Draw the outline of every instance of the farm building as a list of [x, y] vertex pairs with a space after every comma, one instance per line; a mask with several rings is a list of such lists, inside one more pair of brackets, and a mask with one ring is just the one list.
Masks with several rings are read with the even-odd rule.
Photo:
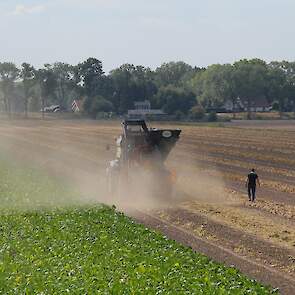
[[151, 109], [151, 105], [149, 101], [147, 100], [143, 101], [139, 101], [134, 103], [134, 106], [135, 108], [131, 110], [128, 110], [128, 117], [131, 118], [140, 118], [149, 116], [156, 117], [163, 116], [166, 114], [160, 109]]
[[264, 97], [260, 97], [255, 99], [242, 99], [238, 97], [234, 103], [232, 100], [227, 100], [224, 104], [222, 108], [225, 112], [237, 112], [248, 111], [248, 103], [250, 103], [250, 111], [253, 112], [266, 112], [271, 111], [272, 107]]
[[[265, 97], [258, 97], [260, 98], [252, 99], [244, 99], [242, 102], [244, 106], [244, 110], [246, 111], [257, 112], [266, 112], [271, 111], [272, 107], [271, 106], [268, 102]], [[249, 107], [248, 105], [249, 103]]]
[[230, 100], [228, 100], [224, 103], [223, 108], [225, 111], [226, 112], [237, 112], [244, 111], [244, 105], [239, 97], [234, 101]]

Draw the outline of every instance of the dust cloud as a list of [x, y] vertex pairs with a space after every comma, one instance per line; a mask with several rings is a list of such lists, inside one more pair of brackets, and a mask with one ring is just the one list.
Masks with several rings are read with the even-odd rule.
[[[66, 188], [67, 192], [66, 196], [61, 200], [56, 199], [56, 205], [68, 206], [79, 205], [96, 204], [100, 202], [107, 203], [111, 203], [106, 194], [105, 179], [105, 168], [107, 163], [107, 159], [104, 154], [100, 152], [99, 145], [93, 144], [94, 151], [87, 151], [83, 143], [83, 139], [79, 139], [79, 134], [70, 136], [67, 129], [63, 130], [63, 123], [58, 122], [54, 123], [45, 121], [39, 121], [15, 121], [1, 122], [0, 129], [0, 156], [8, 163], [11, 170], [20, 169], [26, 174], [33, 170], [37, 175], [40, 174], [42, 178], [50, 178], [51, 182], [55, 182], [57, 186]], [[55, 188], [50, 187], [54, 190], [46, 196], [39, 194], [38, 207], [48, 207], [55, 206], [52, 202]], [[37, 210], [36, 200], [31, 200], [31, 204], [26, 204], [25, 209]], [[67, 123], [65, 127], [71, 129], [72, 126]], [[36, 191], [40, 190], [40, 187], [36, 186]], [[21, 194], [20, 199], [25, 198]], [[90, 154], [95, 154], [95, 158]], [[75, 123], [73, 127], [77, 127]]]
[[195, 160], [182, 158], [181, 162], [176, 160], [173, 164], [177, 164], [177, 181], [175, 189], [177, 193], [175, 197], [177, 202], [186, 201], [193, 201], [205, 203], [218, 203], [220, 204], [226, 202], [227, 200], [225, 188], [225, 184], [223, 178], [221, 174], [215, 166], [209, 170], [202, 166]]
[[[0, 148], [1, 154], [6, 155], [17, 165], [24, 168], [32, 167], [44, 173], [78, 193], [79, 198], [72, 198], [70, 193], [64, 202], [73, 205], [102, 203], [117, 206], [119, 210], [139, 210], [165, 208], [171, 206], [175, 206], [184, 201], [193, 201], [210, 203], [225, 201], [224, 184], [221, 176], [216, 169], [214, 176], [209, 176], [200, 165], [191, 159], [189, 153], [186, 160], [177, 156], [181, 151], [181, 142], [177, 144], [176, 153], [172, 152], [167, 163], [167, 169], [173, 171], [176, 177], [176, 181], [173, 191], [165, 193], [167, 183], [159, 181], [160, 176], [141, 170], [136, 171], [134, 180], [121, 183], [121, 190], [119, 194], [111, 195], [108, 190], [108, 183], [106, 173], [106, 169], [110, 160], [115, 158], [115, 137], [120, 134], [120, 125], [113, 128], [95, 123], [63, 122], [36, 121], [21, 121], [5, 123], [0, 125]], [[110, 145], [110, 149], [105, 147]]]
[[124, 211], [137, 210], [155, 210], [176, 207], [186, 203], [221, 204], [225, 204], [231, 202], [225, 189], [225, 184], [222, 176], [216, 167], [211, 167], [210, 171], [198, 164], [197, 160], [187, 159], [177, 159], [172, 152], [170, 159], [166, 166], [167, 170], [175, 176], [175, 182], [171, 186], [171, 191], [166, 188], [170, 185], [161, 179], [161, 175], [147, 172], [143, 169], [134, 173], [136, 177], [130, 177], [131, 181], [122, 184], [120, 197], [114, 200], [115, 204]]

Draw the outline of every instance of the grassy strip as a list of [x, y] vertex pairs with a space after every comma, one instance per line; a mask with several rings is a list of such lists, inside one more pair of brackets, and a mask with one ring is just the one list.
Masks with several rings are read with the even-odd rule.
[[[2, 215], [0, 213], [0, 293], [9, 294], [170, 294], [270, 294], [271, 290], [246, 277], [233, 268], [227, 268], [173, 241], [167, 239], [160, 234], [149, 230], [109, 207], [101, 206], [86, 207], [81, 205], [76, 208], [68, 208], [68, 197], [72, 193], [55, 180], [36, 172], [9, 166], [7, 162], [1, 161], [0, 195]], [[24, 201], [24, 192], [29, 201]], [[6, 200], [3, 206], [2, 199]], [[53, 201], [62, 200], [58, 203]]]
[[11, 158], [4, 158], [3, 154], [0, 154], [0, 213], [2, 214], [14, 212], [36, 211], [73, 206], [85, 202], [89, 202], [89, 200], [83, 201], [79, 194], [72, 189], [70, 184], [65, 182], [61, 178], [53, 177], [44, 172], [40, 169], [29, 167], [26, 164], [20, 165], [14, 163]]

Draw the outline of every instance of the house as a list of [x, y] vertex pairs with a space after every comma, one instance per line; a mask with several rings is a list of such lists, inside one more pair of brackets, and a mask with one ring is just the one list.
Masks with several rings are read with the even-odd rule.
[[[260, 97], [253, 99], [243, 99], [244, 111], [257, 112], [268, 112], [272, 110], [272, 106], [270, 105], [266, 99], [267, 98], [260, 96], [262, 97]], [[249, 103], [249, 107], [248, 105]]]
[[151, 109], [151, 105], [149, 101], [147, 100], [143, 101], [139, 101], [134, 103], [135, 109], [138, 110], [149, 110]]
[[[259, 97], [254, 99], [250, 99], [246, 98], [242, 99], [239, 96], [234, 102], [231, 100], [227, 100], [224, 104], [222, 108], [225, 112], [241, 112], [245, 111], [256, 112], [266, 112], [271, 111], [272, 107], [271, 106], [268, 102], [265, 97]], [[250, 108], [248, 111], [248, 101], [250, 104]]]
[[238, 96], [235, 101], [231, 100], [226, 100], [222, 108], [225, 112], [240, 112], [244, 110], [244, 105], [241, 99]]
[[74, 113], [78, 113], [82, 111], [83, 109], [83, 105], [82, 100], [74, 100], [71, 105], [71, 108]]
[[166, 114], [160, 109], [151, 109], [151, 105], [149, 101], [147, 100], [144, 101], [138, 101], [134, 103], [134, 109], [128, 110], [128, 117], [133, 118], [140, 118], [150, 116], [162, 116]]

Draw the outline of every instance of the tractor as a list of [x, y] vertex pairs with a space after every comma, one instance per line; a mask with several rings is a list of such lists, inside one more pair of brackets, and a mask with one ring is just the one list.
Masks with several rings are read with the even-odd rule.
[[177, 129], [164, 129], [148, 128], [144, 120], [124, 120], [122, 123], [122, 134], [117, 138], [116, 142], [117, 148], [116, 159], [111, 161], [107, 169], [107, 180], [109, 193], [114, 196], [119, 196], [123, 199], [125, 194], [131, 195], [131, 193], [135, 195], [148, 194], [152, 197], [159, 198], [171, 198], [173, 191], [173, 185], [176, 180], [176, 176], [174, 172], [170, 170], [165, 166], [165, 162], [170, 152], [175, 145], [179, 138], [181, 130]]

